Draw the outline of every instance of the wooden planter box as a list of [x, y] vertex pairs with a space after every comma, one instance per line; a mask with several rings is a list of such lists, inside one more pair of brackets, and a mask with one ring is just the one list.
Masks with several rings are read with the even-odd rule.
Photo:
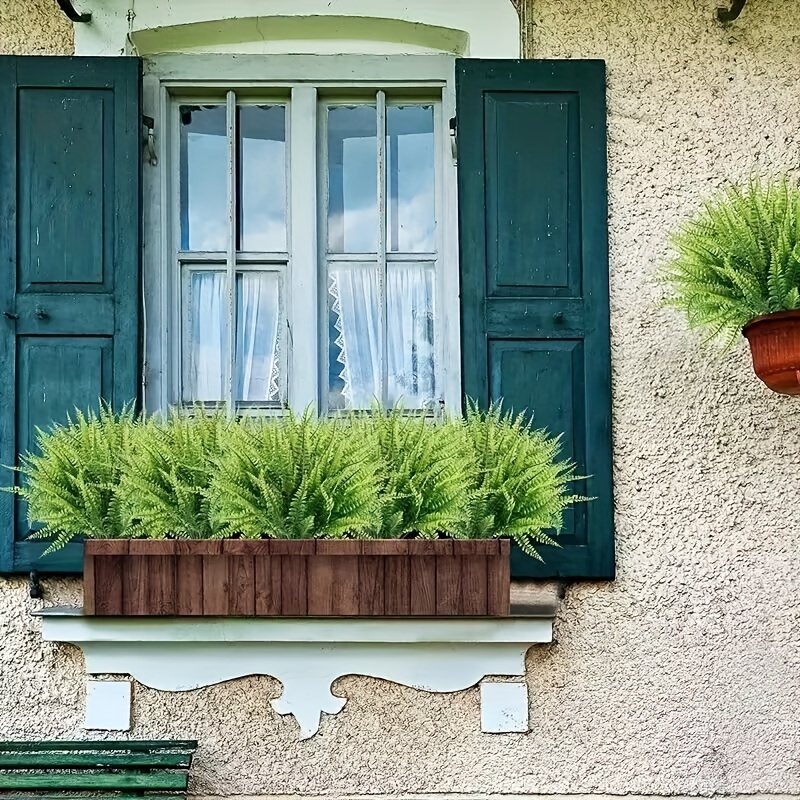
[[367, 540], [86, 540], [84, 548], [84, 613], [88, 615], [124, 616], [508, 616], [510, 603], [510, 546], [508, 540]]

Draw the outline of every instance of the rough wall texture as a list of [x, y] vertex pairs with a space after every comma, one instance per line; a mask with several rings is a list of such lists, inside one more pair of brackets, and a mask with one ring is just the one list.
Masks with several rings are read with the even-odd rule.
[[0, 4], [0, 54], [26, 54], [49, 55], [68, 54], [73, 51], [73, 32], [71, 24], [58, 8], [55, 0], [3, 0]]
[[[560, 611], [554, 645], [530, 651], [531, 734], [490, 736], [478, 734], [478, 690], [451, 695], [429, 695], [369, 679], [348, 676], [335, 686], [351, 699], [340, 716], [325, 719], [319, 736], [298, 744], [293, 721], [276, 716], [267, 705], [278, 689], [271, 679], [255, 678], [176, 696], [135, 688], [135, 736], [199, 738], [197, 790], [227, 794], [458, 792], [632, 794], [800, 793], [800, 559], [796, 540], [800, 527], [797, 401], [772, 395], [753, 377], [744, 348], [722, 357], [700, 347], [672, 312], [657, 309], [660, 291], [652, 282], [671, 228], [725, 179], [796, 168], [800, 151], [800, 30], [794, 5], [786, 0], [753, 0], [733, 26], [721, 27], [713, 19], [718, 0], [535, 0], [522, 14], [527, 53], [540, 58], [600, 57], [608, 62], [615, 452], [619, 579], [614, 583], [571, 586]], [[80, 735], [83, 684], [79, 651], [42, 644], [21, 581], [0, 581], [0, 737]], [[14, 50], [68, 49], [69, 35], [42, 0], [25, 13], [26, 40], [8, 44], [9, 31], [23, 32], [21, 15], [0, 10], [0, 42]], [[49, 583], [48, 603], [74, 600], [79, 590], [75, 583]]]

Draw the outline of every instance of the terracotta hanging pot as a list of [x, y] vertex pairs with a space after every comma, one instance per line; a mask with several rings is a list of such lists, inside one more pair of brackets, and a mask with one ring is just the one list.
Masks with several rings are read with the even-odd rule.
[[800, 309], [766, 315], [755, 318], [743, 328], [743, 335], [748, 339], [752, 356], [754, 369], [758, 377], [773, 391], [784, 394], [800, 395]]

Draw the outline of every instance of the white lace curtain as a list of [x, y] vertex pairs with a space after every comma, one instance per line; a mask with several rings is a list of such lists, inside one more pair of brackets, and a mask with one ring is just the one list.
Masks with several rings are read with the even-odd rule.
[[[279, 282], [276, 274], [251, 272], [238, 275], [236, 282], [237, 308], [234, 396], [237, 401], [274, 401], [279, 399]], [[227, 277], [225, 273], [203, 271], [192, 274], [191, 358], [193, 401], [220, 401], [226, 397], [225, 384], [229, 318], [227, 295]]]
[[[429, 407], [434, 401], [436, 392], [435, 377], [433, 324], [434, 310], [434, 269], [417, 266], [391, 265], [387, 274], [387, 338], [388, 374], [386, 401], [389, 405], [399, 402], [407, 409]], [[330, 269], [330, 290], [334, 301], [333, 308], [341, 368], [339, 375], [344, 385], [343, 390], [346, 408], [368, 408], [375, 399], [381, 399], [382, 357], [379, 308], [380, 294], [377, 270], [346, 267]]]

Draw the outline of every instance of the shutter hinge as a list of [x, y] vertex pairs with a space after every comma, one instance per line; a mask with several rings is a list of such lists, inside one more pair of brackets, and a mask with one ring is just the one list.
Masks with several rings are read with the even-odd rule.
[[145, 155], [148, 163], [152, 166], [158, 166], [158, 159], [155, 146], [155, 139], [154, 128], [155, 122], [153, 117], [144, 115], [142, 118], [142, 123], [146, 131], [144, 142]]
[[458, 156], [458, 147], [457, 124], [457, 117], [452, 117], [449, 121], [449, 128], [452, 158], [454, 164], [457, 164]]

